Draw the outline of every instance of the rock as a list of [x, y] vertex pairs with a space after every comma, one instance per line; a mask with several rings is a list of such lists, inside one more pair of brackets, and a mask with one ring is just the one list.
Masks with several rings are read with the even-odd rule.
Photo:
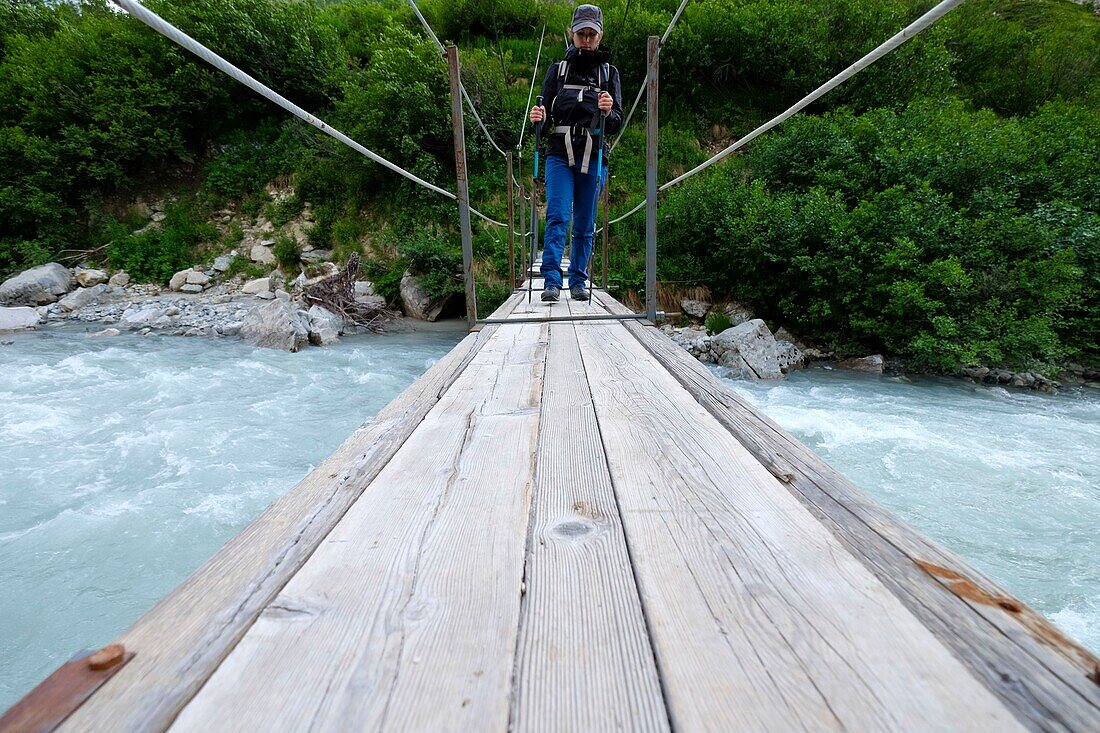
[[722, 305], [722, 310], [730, 319], [732, 325], [737, 326], [754, 319], [754, 314], [751, 308], [741, 303], [733, 302]]
[[292, 301], [290, 294], [286, 291], [280, 288], [275, 290], [274, 294], [276, 298], [284, 302], [289, 303]]
[[169, 283], [169, 289], [175, 292], [179, 292], [182, 288], [187, 283], [189, 275], [194, 271], [189, 267], [187, 270], [179, 271], [172, 276]]
[[86, 288], [79, 288], [63, 298], [58, 303], [58, 307], [68, 312], [77, 310], [97, 301], [107, 290], [109, 286], [104, 283], [100, 283], [92, 287]]
[[143, 329], [150, 326], [159, 318], [163, 315], [162, 311], [158, 308], [154, 306], [143, 306], [133, 305], [123, 312], [118, 325], [131, 330]]
[[108, 285], [113, 288], [122, 288], [127, 286], [130, 282], [130, 276], [125, 271], [121, 271], [110, 277]]
[[78, 269], [75, 275], [75, 279], [81, 287], [93, 287], [108, 281], [108, 274], [102, 270], [96, 269]]
[[171, 306], [165, 311], [165, 315], [169, 317], [174, 317], [180, 315], [180, 309], [175, 306]]
[[240, 334], [243, 339], [259, 347], [279, 349], [296, 352], [309, 341], [309, 324], [291, 303], [276, 299], [265, 305], [251, 309], [241, 325]]
[[309, 326], [309, 340], [314, 344], [323, 346], [336, 343], [340, 334], [344, 329], [344, 321], [340, 316], [319, 305], [314, 305], [308, 310]]
[[681, 310], [683, 314], [696, 318], [701, 319], [705, 317], [711, 308], [711, 304], [704, 301], [693, 299], [685, 298], [681, 300]]
[[195, 294], [203, 292], [203, 287], [200, 285], [192, 283], [189, 283], [184, 285], [180, 288], [180, 292], [192, 294]]
[[166, 218], [166, 213], [162, 211], [157, 211], [152, 214], [151, 218], [152, 222], [159, 223], [163, 222]]
[[252, 247], [250, 253], [250, 259], [255, 262], [265, 265], [271, 265], [276, 263], [276, 259], [271, 248], [263, 244], [257, 244]]
[[990, 372], [989, 367], [979, 366], [970, 366], [962, 368], [961, 373], [965, 376], [979, 382], [983, 381]]
[[271, 279], [269, 277], [251, 280], [242, 287], [241, 292], [245, 294], [250, 294], [257, 295], [263, 293], [272, 291]]
[[785, 340], [780, 340], [776, 338], [776, 354], [781, 370], [785, 373], [799, 369], [805, 366], [807, 359], [806, 354], [794, 342]]
[[70, 274], [67, 268], [57, 263], [50, 263], [38, 267], [32, 268], [12, 277], [0, 284], [0, 306], [31, 306], [44, 305], [55, 302], [59, 297], [69, 292], [70, 286]]
[[861, 358], [841, 360], [837, 362], [837, 366], [842, 368], [876, 374], [882, 374], [884, 361], [882, 356], [877, 354]]
[[225, 272], [231, 267], [232, 257], [227, 255], [223, 255], [216, 258], [215, 259], [212, 266], [213, 270], [220, 272]]
[[121, 333], [119, 329], [111, 327], [112, 328], [107, 328], [90, 335], [93, 337], [104, 337], [117, 336]]
[[186, 283], [189, 284], [193, 284], [203, 286], [207, 285], [210, 281], [210, 277], [204, 273], [193, 270], [187, 274]]
[[355, 298], [355, 302], [367, 308], [382, 310], [386, 308], [387, 302], [384, 296], [376, 295], [367, 295], [363, 296], [358, 296]]
[[0, 307], [0, 331], [11, 331], [32, 328], [38, 325], [40, 318], [38, 311], [34, 308], [26, 306], [19, 307]]
[[711, 338], [711, 347], [718, 357], [718, 363], [729, 368], [734, 374], [746, 379], [781, 379], [783, 375], [778, 358], [775, 338], [762, 319], [754, 319], [733, 327]]
[[406, 271], [400, 283], [400, 300], [405, 314], [418, 320], [433, 321], [437, 320], [451, 300], [451, 296], [432, 298], [424, 289], [420, 279]]
[[255, 294], [257, 298], [267, 300], [271, 300], [275, 299], [275, 293], [269, 290]]
[[374, 294], [373, 287], [373, 283], [369, 281], [355, 281], [353, 284], [354, 290], [354, 294], [357, 300], [361, 296], [368, 296]]
[[333, 254], [332, 250], [313, 249], [308, 251], [302, 251], [300, 256], [302, 261], [311, 264], [331, 260]]

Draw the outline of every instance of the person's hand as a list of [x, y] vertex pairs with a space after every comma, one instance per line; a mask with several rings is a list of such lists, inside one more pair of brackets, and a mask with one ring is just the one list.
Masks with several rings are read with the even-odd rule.
[[545, 118], [545, 108], [540, 106], [534, 106], [530, 113], [530, 121], [534, 124], [541, 123]]
[[598, 100], [598, 106], [600, 110], [606, 113], [610, 112], [612, 110], [613, 102], [612, 96], [606, 91], [601, 91]]

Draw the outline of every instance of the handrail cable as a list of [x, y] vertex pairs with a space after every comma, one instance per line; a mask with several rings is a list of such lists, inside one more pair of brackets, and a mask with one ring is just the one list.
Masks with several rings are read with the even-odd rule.
[[[638, 106], [646, 88], [646, 80], [643, 81], [628, 114], [624, 120], [619, 133], [610, 146], [610, 150], [614, 150], [625, 131], [632, 117]], [[663, 46], [687, 4], [689, 0], [682, 0], [682, 1], [661, 38], [658, 47]]]
[[[703, 163], [660, 186], [657, 191], [662, 192], [709, 167], [783, 122], [921, 32], [939, 20], [965, 0], [944, 0], [879, 46], [861, 58], [782, 113], [762, 125], [713, 156]], [[643, 208], [645, 204], [644, 200], [625, 214], [607, 223], [618, 223]]]
[[[503, 156], [507, 154], [497, 144], [478, 113], [465, 87], [460, 80], [459, 85], [460, 91], [470, 111], [491, 145], [495, 150]], [[417, 6], [415, 0], [407, 0], [423, 26], [442, 54], [446, 55], [446, 49], [440, 41]]]
[[536, 61], [532, 72], [532, 76], [527, 103], [524, 109], [517, 146], [517, 150], [521, 150], [525, 131], [528, 123], [527, 115], [530, 108], [533, 95], [534, 86], [536, 82], [538, 69], [541, 58], [541, 54], [547, 25], [544, 21]]
[[[366, 157], [400, 175], [451, 200], [458, 199], [455, 194], [428, 182], [372, 151], [274, 91], [148, 9], [133, 0], [112, 0], [128, 13], [154, 30], [197, 56], [206, 62], [305, 122], [350, 147]], [[498, 226], [505, 225], [471, 208], [471, 212], [488, 222]]]

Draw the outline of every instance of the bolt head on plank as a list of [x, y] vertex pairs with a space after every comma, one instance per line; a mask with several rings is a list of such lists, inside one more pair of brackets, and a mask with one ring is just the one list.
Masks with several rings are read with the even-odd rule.
[[88, 665], [90, 669], [98, 671], [109, 669], [119, 664], [124, 660], [126, 652], [125, 647], [121, 644], [111, 644], [88, 656]]

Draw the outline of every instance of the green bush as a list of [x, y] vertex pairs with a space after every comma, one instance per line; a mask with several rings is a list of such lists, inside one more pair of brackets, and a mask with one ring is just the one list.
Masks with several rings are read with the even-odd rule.
[[276, 238], [272, 251], [281, 269], [285, 272], [291, 272], [301, 263], [301, 249], [294, 237], [284, 234], [279, 234]]
[[708, 334], [713, 335], [718, 334], [732, 327], [732, 321], [728, 315], [723, 312], [716, 311], [712, 311], [706, 315], [705, 327]]
[[400, 240], [397, 246], [397, 250], [411, 273], [422, 277], [425, 290], [433, 297], [440, 297], [464, 291], [461, 277], [462, 265], [462, 257], [457, 247], [442, 238], [423, 231], [417, 231]]
[[217, 235], [217, 229], [205, 220], [204, 212], [198, 210], [192, 202], [185, 201], [167, 206], [165, 210], [166, 217], [159, 228], [152, 228], [140, 233], [125, 234], [116, 238], [107, 248], [107, 257], [112, 267], [126, 270], [137, 282], [154, 282], [167, 283], [173, 274], [191, 265], [195, 249], [200, 243], [212, 241]]

